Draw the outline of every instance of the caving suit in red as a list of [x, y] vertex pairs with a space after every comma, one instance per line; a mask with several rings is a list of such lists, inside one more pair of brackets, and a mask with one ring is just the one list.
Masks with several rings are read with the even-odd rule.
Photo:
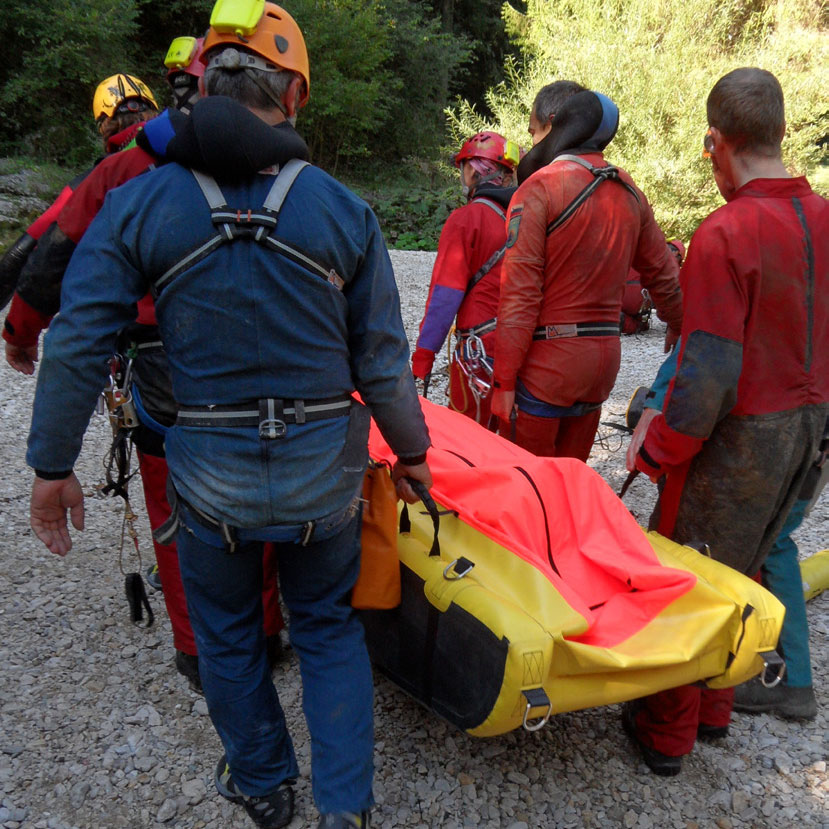
[[[497, 202], [483, 195], [477, 195], [468, 204], [453, 211], [448, 218], [441, 232], [436, 260], [433, 269], [427, 302], [412, 362], [413, 374], [421, 379], [431, 372], [436, 352], [441, 348], [456, 318], [456, 332], [460, 338], [460, 356], [469, 364], [468, 356], [469, 334], [481, 329], [479, 335], [491, 368], [495, 347], [495, 322], [503, 257], [499, 257], [471, 288], [470, 283], [484, 266], [503, 249], [506, 240], [505, 211]], [[473, 419], [479, 414], [479, 421], [486, 426], [489, 420], [491, 392], [481, 398], [479, 411], [466, 377], [456, 358], [450, 361], [450, 406]], [[480, 375], [490, 377], [482, 367]]]
[[[653, 420], [637, 459], [637, 467], [653, 476], [666, 476], [651, 526], [680, 543], [706, 542], [713, 557], [748, 575], [757, 573], [782, 527], [814, 458], [826, 419], [829, 399], [829, 202], [813, 193], [805, 177], [749, 180], [725, 205], [706, 218], [695, 234], [682, 273], [685, 313], [677, 371], [669, 386], [662, 414]], [[701, 692], [688, 686], [647, 698], [636, 720], [640, 741], [666, 755], [679, 756], [692, 750], [699, 723], [720, 727], [730, 722], [730, 692]]]
[[[623, 170], [618, 175], [631, 189], [616, 180], [603, 181], [569, 219], [551, 232], [547, 229], [593, 179], [593, 174], [575, 161], [557, 160], [528, 177], [513, 196], [508, 213], [508, 239], [502, 276], [496, 343], [495, 383], [503, 390], [515, 390], [518, 407], [515, 442], [538, 455], [588, 458], [597, 429], [602, 402], [610, 395], [620, 364], [621, 351], [618, 331], [623, 290], [631, 265], [639, 272], [643, 287], [648, 288], [659, 317], [678, 333], [682, 322], [682, 303], [678, 280], [678, 268], [646, 199]], [[602, 153], [592, 152], [580, 156], [595, 167], [606, 166]], [[509, 427], [502, 423], [502, 435]]]

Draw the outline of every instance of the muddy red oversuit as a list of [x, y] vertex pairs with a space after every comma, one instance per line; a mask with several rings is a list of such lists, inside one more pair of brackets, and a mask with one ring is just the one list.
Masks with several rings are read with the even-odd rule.
[[[612, 390], [620, 363], [619, 323], [623, 290], [631, 265], [639, 272], [642, 286], [648, 289], [659, 317], [678, 333], [682, 318], [682, 301], [678, 281], [678, 267], [646, 199], [623, 170], [618, 175], [631, 189], [614, 180], [603, 181], [567, 221], [548, 234], [548, 228], [595, 177], [576, 161], [557, 160], [532, 174], [513, 195], [508, 214], [508, 238], [501, 283], [494, 376], [497, 388], [517, 391], [516, 443], [538, 455], [588, 458], [598, 425], [601, 405]], [[600, 151], [579, 155], [595, 167], [607, 166]], [[501, 424], [501, 434], [508, 434], [509, 425]]]
[[[495, 349], [495, 320], [498, 308], [500, 278], [503, 258], [499, 258], [470, 289], [470, 283], [484, 266], [504, 247], [506, 239], [504, 195], [512, 191], [501, 188], [483, 186], [477, 191], [474, 199], [451, 213], [442, 229], [425, 311], [412, 361], [413, 374], [421, 379], [431, 372], [436, 353], [442, 346], [457, 315], [456, 331], [461, 335], [481, 329], [479, 335], [491, 367]], [[479, 409], [457, 360], [452, 359], [450, 366], [450, 403], [453, 408], [474, 419]], [[490, 395], [481, 398], [479, 423], [487, 425], [490, 414]], [[466, 349], [468, 333], [460, 348]]]
[[[712, 557], [748, 575], [756, 574], [779, 533], [814, 458], [829, 407], [829, 204], [813, 192], [805, 178], [751, 180], [737, 191], [731, 201], [706, 219], [695, 234], [682, 273], [685, 313], [677, 372], [669, 387], [663, 411], [651, 424], [636, 464], [650, 476], [666, 476], [651, 526], [680, 543], [703, 542], [709, 545]], [[649, 697], [636, 719], [637, 733], [642, 743], [672, 757], [691, 751], [700, 725], [727, 726], [730, 718], [732, 692], [706, 691], [686, 686]]]

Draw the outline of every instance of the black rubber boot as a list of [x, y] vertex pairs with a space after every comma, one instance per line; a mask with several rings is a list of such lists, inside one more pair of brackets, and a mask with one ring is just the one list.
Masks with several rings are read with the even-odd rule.
[[793, 687], [780, 683], [772, 688], [764, 686], [758, 677], [735, 688], [734, 702], [733, 706], [735, 710], [747, 713], [772, 713], [788, 719], [815, 719], [817, 712], [817, 703], [813, 686]]

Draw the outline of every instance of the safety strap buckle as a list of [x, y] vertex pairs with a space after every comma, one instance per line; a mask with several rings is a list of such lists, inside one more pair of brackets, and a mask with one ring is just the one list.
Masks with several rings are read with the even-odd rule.
[[[526, 731], [538, 731], [547, 723], [553, 711], [553, 706], [543, 687], [538, 687], [521, 690], [527, 702], [523, 717], [522, 725]], [[535, 708], [546, 708], [546, 711], [542, 717], [531, 720], [529, 717], [531, 710]]]
[[260, 421], [258, 429], [260, 438], [268, 440], [279, 439], [284, 438], [287, 432], [287, 424], [282, 420], [275, 418], [270, 418]]
[[284, 415], [284, 405], [282, 400], [271, 398], [259, 400], [259, 414], [261, 419], [258, 426], [258, 431], [260, 439], [267, 440], [271, 440], [284, 438], [287, 433], [287, 427], [286, 422], [282, 419]]
[[786, 664], [782, 657], [775, 651], [770, 651], [762, 654], [763, 658], [763, 670], [760, 677], [761, 684], [766, 688], [773, 688], [781, 682], [784, 676], [786, 669]]

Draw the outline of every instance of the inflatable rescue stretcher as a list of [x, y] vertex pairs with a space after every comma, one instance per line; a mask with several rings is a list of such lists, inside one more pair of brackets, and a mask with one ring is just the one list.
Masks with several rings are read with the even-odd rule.
[[[372, 661], [398, 685], [445, 719], [474, 736], [493, 736], [521, 727], [539, 729], [552, 714], [619, 702], [700, 680], [713, 689], [735, 685], [760, 672], [777, 643], [784, 611], [779, 601], [754, 581], [694, 550], [642, 529], [600, 475], [576, 459], [539, 458], [482, 428], [466, 416], [421, 400], [433, 442], [427, 458], [435, 481], [431, 493], [439, 508], [438, 550], [433, 549], [435, 522], [421, 504], [408, 507], [412, 529], [398, 536], [402, 584], [402, 604], [394, 610], [362, 611]], [[391, 451], [373, 424], [368, 451], [374, 459], [395, 460]]]

